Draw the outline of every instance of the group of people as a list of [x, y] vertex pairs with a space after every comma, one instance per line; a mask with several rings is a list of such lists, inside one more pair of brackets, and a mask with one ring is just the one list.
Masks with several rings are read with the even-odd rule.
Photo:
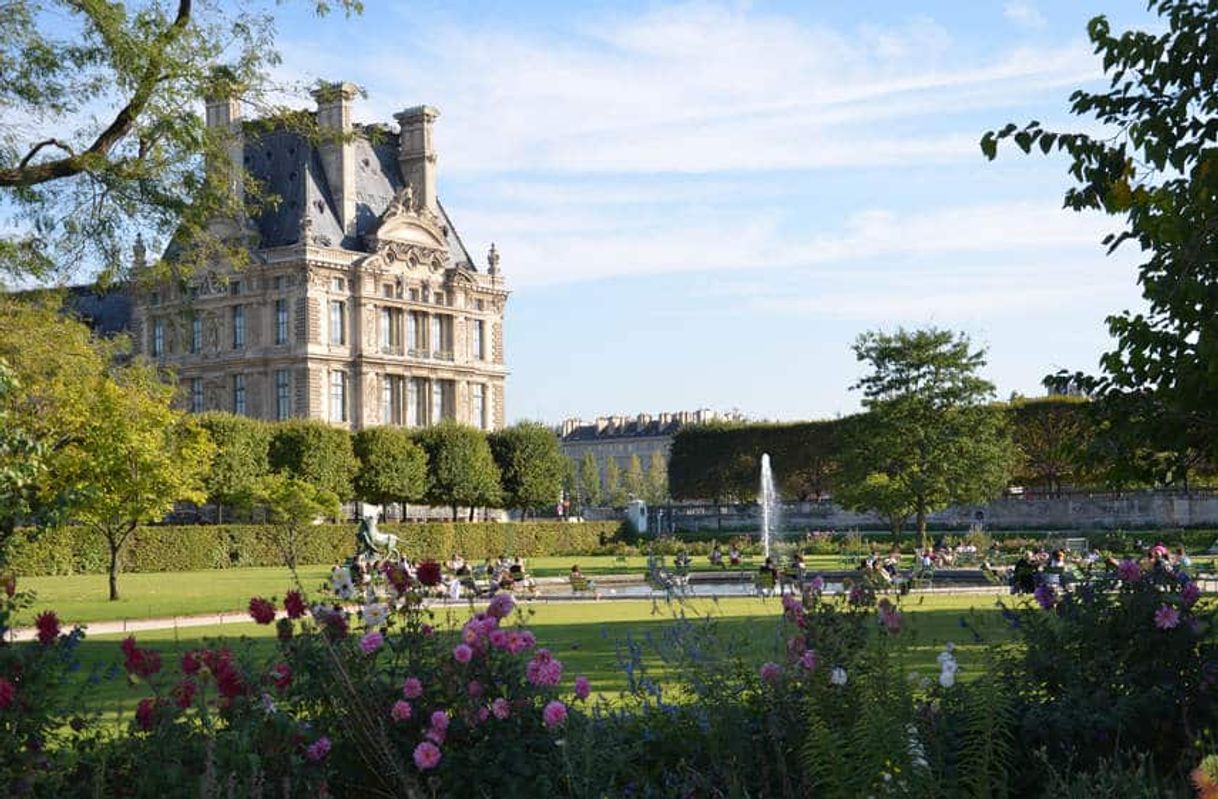
[[[1105, 570], [1115, 574], [1120, 564], [1116, 557], [1102, 555], [1098, 549], [1093, 548], [1078, 556], [1072, 556], [1063, 549], [1046, 550], [1042, 548], [1025, 550], [1011, 568], [1010, 581], [1012, 593], [1031, 593], [1041, 584], [1057, 586], [1067, 584], [1073, 580], [1077, 570], [1097, 568], [1101, 563]], [[1136, 546], [1141, 554], [1141, 565], [1145, 571], [1158, 569], [1171, 573], [1187, 576], [1193, 562], [1184, 547], [1177, 547], [1174, 551], [1162, 544], [1147, 546], [1140, 540]]]
[[734, 544], [729, 545], [726, 563], [721, 546], [716, 542], [708, 556], [708, 559], [711, 565], [723, 568], [727, 568], [727, 566], [739, 566], [742, 562], [742, 554], [739, 548]]
[[[436, 588], [437, 592], [451, 600], [460, 600], [464, 594], [493, 594], [499, 591], [526, 591], [531, 595], [537, 592], [536, 583], [526, 570], [524, 559], [518, 556], [513, 558], [501, 554], [497, 559], [488, 556], [482, 564], [472, 565], [458, 553], [454, 553], [442, 566], [439, 584]], [[352, 578], [360, 587], [371, 583], [372, 575], [384, 567], [386, 560], [357, 557], [351, 563]], [[424, 562], [403, 556], [396, 563], [412, 581], [419, 581], [419, 566]]]

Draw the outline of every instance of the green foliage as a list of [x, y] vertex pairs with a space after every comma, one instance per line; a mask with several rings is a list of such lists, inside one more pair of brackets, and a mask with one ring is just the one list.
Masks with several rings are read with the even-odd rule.
[[[954, 503], [983, 502], [1000, 492], [1006, 485], [1015, 454], [1001, 409], [988, 405], [994, 387], [976, 374], [985, 364], [984, 350], [974, 350], [965, 335], [932, 328], [892, 333], [872, 332], [861, 335], [854, 346], [857, 359], [870, 365], [870, 371], [852, 388], [861, 389], [867, 413], [850, 426], [849, 441], [841, 456], [842, 488], [835, 497], [848, 507], [892, 513], [908, 507], [916, 519], [921, 545], [925, 547], [927, 514]], [[888, 481], [868, 480], [875, 474], [887, 475]]]
[[404, 429], [391, 427], [371, 427], [357, 432], [353, 439], [353, 449], [359, 463], [354, 485], [356, 496], [363, 501], [379, 505], [415, 502], [423, 497], [427, 483], [427, 455]]
[[1090, 481], [1086, 461], [1095, 433], [1087, 400], [1077, 397], [1056, 396], [1037, 399], [1016, 398], [1009, 404], [1008, 413], [1012, 437], [1019, 453], [1012, 478], [1016, 484], [1055, 493], [1065, 486], [1077, 487]]
[[642, 498], [645, 493], [645, 479], [641, 459], [637, 453], [631, 455], [628, 466], [622, 479], [623, 488], [628, 498]]
[[[562, 556], [587, 554], [620, 539], [623, 524], [616, 522], [559, 523], [554, 522], [381, 524], [378, 529], [398, 536], [400, 552], [410, 557], [442, 560], [459, 551], [469, 560], [507, 553], [524, 557]], [[267, 523], [185, 526], [161, 525], [136, 527], [119, 560], [124, 572], [190, 571], [280, 565], [284, 562], [275, 537], [278, 533]], [[21, 575], [106, 573], [108, 557], [104, 543], [83, 527], [55, 527], [36, 537], [20, 529], [12, 542], [8, 567]], [[298, 540], [298, 565], [329, 565], [347, 560], [355, 551], [356, 524], [309, 524]]]
[[1218, 408], [1212, 400], [1218, 390], [1218, 340], [1212, 320], [1218, 315], [1218, 296], [1212, 290], [1218, 277], [1213, 231], [1218, 212], [1218, 89], [1218, 54], [1213, 46], [1214, 4], [1195, 0], [1150, 0], [1148, 8], [1162, 19], [1155, 31], [1114, 32], [1105, 16], [1096, 17], [1088, 24], [1088, 36], [1109, 80], [1106, 89], [1079, 89], [1072, 93], [1070, 111], [1096, 133], [1049, 131], [1034, 121], [1021, 128], [1012, 123], [984, 135], [980, 149], [992, 160], [1001, 141], [1011, 139], [1022, 152], [1065, 153], [1075, 184], [1065, 194], [1065, 206], [1079, 211], [1100, 210], [1123, 221], [1124, 229], [1103, 239], [1111, 252], [1128, 243], [1141, 255], [1138, 279], [1147, 310], [1108, 316], [1107, 326], [1116, 346], [1100, 359], [1101, 375], [1060, 374], [1051, 381], [1091, 395], [1118, 452], [1126, 456], [1136, 478], [1187, 485], [1188, 474], [1202, 464], [1210, 469], [1218, 460]]
[[351, 433], [321, 421], [299, 419], [274, 424], [269, 449], [269, 462], [272, 470], [300, 478], [336, 495], [342, 502], [353, 498], [352, 482], [359, 468], [352, 446]]
[[20, 385], [6, 363], [0, 358], [0, 566], [2, 566], [7, 542], [19, 522], [32, 511], [32, 499], [37, 493], [37, 481], [44, 471], [44, 447], [17, 423], [8, 407], [14, 396], [19, 394]]
[[250, 498], [252, 502], [266, 512], [271, 539], [280, 553], [284, 564], [294, 572], [298, 565], [303, 541], [310, 526], [327, 518], [335, 518], [341, 514], [341, 505], [336, 495], [311, 483], [283, 474], [270, 474], [258, 480]]
[[656, 451], [651, 454], [646, 474], [643, 496], [649, 504], [654, 505], [662, 504], [668, 501], [669, 497], [668, 486], [667, 465], [662, 453]]
[[525, 511], [552, 507], [561, 495], [567, 463], [558, 446], [558, 439], [550, 429], [540, 423], [522, 422], [489, 435], [488, 440], [501, 480], [504, 506]]
[[426, 453], [428, 461], [428, 485], [425, 497], [427, 502], [440, 506], [451, 506], [455, 522], [458, 506], [477, 507], [495, 506], [500, 500], [499, 472], [486, 437], [479, 429], [448, 421], [416, 432], [416, 440]]
[[595, 456], [590, 452], [586, 452], [579, 463], [578, 476], [578, 482], [582, 504], [586, 506], [596, 507], [602, 503], [601, 477], [600, 472]]
[[621, 470], [615, 458], [611, 456], [607, 458], [604, 474], [603, 497], [607, 504], [613, 507], [620, 507], [625, 504], [627, 497], [622, 481]]
[[256, 484], [268, 471], [268, 457], [272, 428], [265, 422], [247, 417], [219, 411], [211, 411], [194, 416], [200, 427], [205, 430], [217, 450], [205, 479], [205, 488], [209, 502], [221, 505], [238, 505], [245, 501], [254, 489]]

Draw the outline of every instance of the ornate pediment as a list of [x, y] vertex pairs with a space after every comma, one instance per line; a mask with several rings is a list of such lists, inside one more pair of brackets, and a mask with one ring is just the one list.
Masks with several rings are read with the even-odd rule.
[[369, 238], [374, 252], [379, 252], [383, 246], [395, 243], [409, 247], [442, 251], [446, 257], [448, 248], [444, 229], [438, 217], [426, 207], [416, 207], [412, 186], [408, 186], [397, 193], [379, 220], [376, 228]]

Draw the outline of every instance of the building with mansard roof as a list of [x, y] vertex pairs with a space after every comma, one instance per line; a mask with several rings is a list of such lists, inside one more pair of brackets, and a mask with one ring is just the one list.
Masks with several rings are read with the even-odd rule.
[[504, 425], [504, 308], [508, 295], [493, 244], [483, 265], [472, 259], [438, 197], [433, 127], [439, 112], [425, 105], [395, 114], [398, 126], [358, 126], [350, 118], [357, 91], [351, 84], [331, 84], [315, 92], [317, 125], [326, 135], [315, 141], [287, 128], [260, 132], [242, 124], [238, 102], [224, 98], [207, 101], [207, 125], [229, 130], [231, 159], [242, 164], [232, 175], [250, 175], [279, 200], [240, 224], [251, 243], [249, 264], [236, 271], [219, 268], [199, 274], [186, 286], [159, 284], [132, 292], [132, 334], [139, 351], [178, 372], [183, 405], [193, 411], [222, 410], [270, 420], [298, 417], [323, 419], [352, 430], [382, 424], [422, 427], [448, 418], [489, 430]]

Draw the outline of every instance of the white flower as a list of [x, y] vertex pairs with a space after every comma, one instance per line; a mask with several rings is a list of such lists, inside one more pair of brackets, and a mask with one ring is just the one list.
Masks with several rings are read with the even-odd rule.
[[371, 603], [362, 608], [361, 613], [361, 617], [365, 626], [370, 629], [380, 628], [388, 618], [388, 610], [385, 605], [377, 603]]
[[351, 575], [349, 569], [345, 567], [335, 567], [332, 572], [331, 583], [332, 590], [338, 595], [344, 599], [349, 599], [354, 590]]
[[844, 668], [837, 666], [832, 669], [830, 673], [830, 683], [837, 686], [843, 686], [847, 684], [848, 676]]
[[273, 715], [276, 711], [276, 707], [270, 694], [264, 692], [261, 697], [262, 708], [267, 715]]
[[953, 687], [955, 683], [955, 671], [950, 671], [944, 670], [939, 677], [939, 682], [942, 687], [947, 688]]
[[950, 688], [954, 686], [958, 668], [958, 662], [952, 654], [953, 645], [949, 643], [943, 652], [937, 656], [937, 660], [941, 669], [939, 677], [939, 682], [942, 687], [946, 688]]
[[916, 725], [911, 723], [907, 725], [906, 731], [909, 739], [908, 750], [913, 766], [926, 769], [929, 765], [925, 755], [925, 751], [920, 741]]

